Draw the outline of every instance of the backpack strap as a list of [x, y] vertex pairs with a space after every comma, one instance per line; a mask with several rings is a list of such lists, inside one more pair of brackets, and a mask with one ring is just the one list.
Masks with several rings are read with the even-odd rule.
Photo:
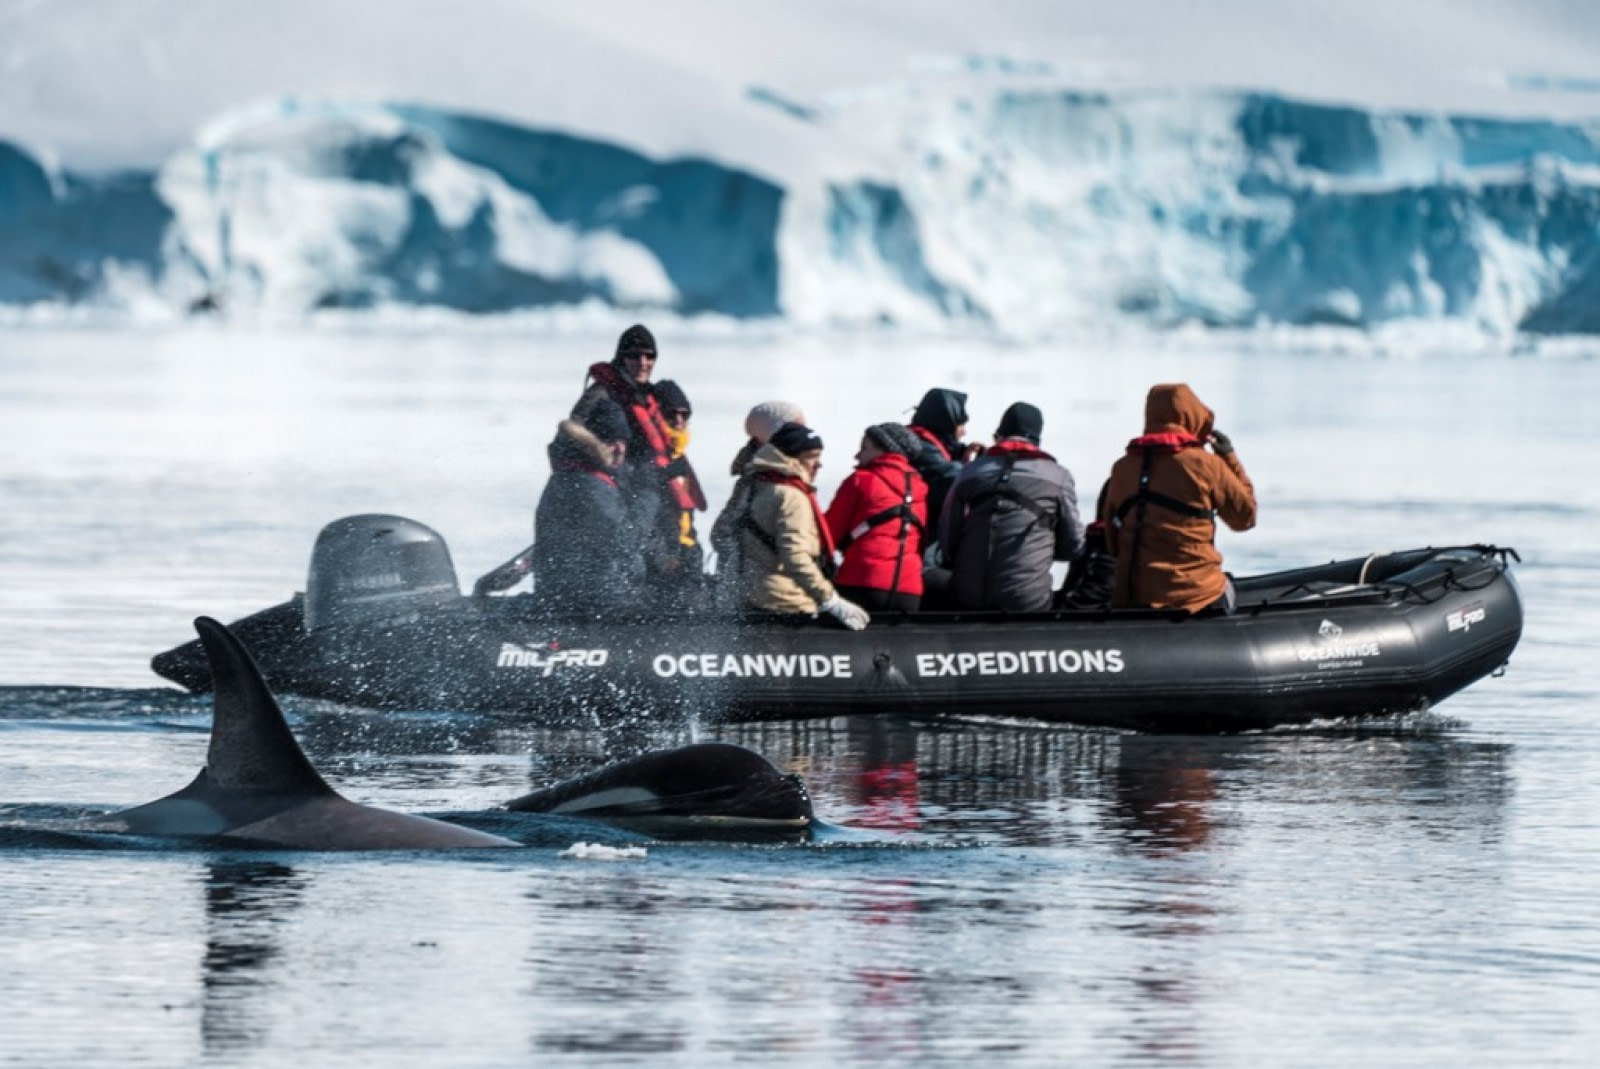
[[1143, 452], [1138, 491], [1120, 503], [1110, 521], [1119, 531], [1125, 527], [1125, 519], [1130, 511], [1135, 512], [1135, 526], [1129, 548], [1129, 564], [1125, 574], [1123, 600], [1132, 603], [1134, 577], [1138, 571], [1140, 543], [1144, 527], [1144, 520], [1147, 504], [1154, 504], [1190, 518], [1208, 520], [1215, 524], [1215, 512], [1149, 489], [1150, 471], [1154, 450], [1146, 448]]
[[1009, 486], [1017, 459], [1015, 455], [1008, 454], [1004, 459], [1004, 467], [995, 488], [974, 495], [969, 502], [969, 507], [975, 511], [993, 502], [1008, 501], [1031, 513], [1036, 521], [1053, 530], [1059, 522], [1059, 516], [1053, 502], [1049, 505], [1043, 504]]

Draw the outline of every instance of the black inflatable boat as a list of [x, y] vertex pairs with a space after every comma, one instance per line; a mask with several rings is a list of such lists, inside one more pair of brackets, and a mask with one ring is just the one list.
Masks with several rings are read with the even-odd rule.
[[[732, 620], [712, 615], [628, 620], [562, 619], [545, 614], [534, 596], [462, 597], [446, 543], [424, 524], [396, 516], [362, 515], [334, 521], [317, 538], [305, 594], [231, 624], [277, 691], [378, 708], [460, 709], [511, 713], [540, 725], [676, 721], [693, 714], [708, 722], [793, 719], [868, 713], [999, 716], [1163, 732], [1227, 732], [1330, 719], [1405, 713], [1430, 706], [1505, 665], [1521, 634], [1522, 612], [1509, 564], [1515, 551], [1488, 546], [1412, 549], [1237, 580], [1240, 609], [1230, 616], [1143, 611], [1082, 611], [1035, 614], [937, 613], [878, 617], [861, 633], [806, 620]], [[194, 641], [155, 656], [155, 672], [193, 691], [210, 688], [205, 657]]]

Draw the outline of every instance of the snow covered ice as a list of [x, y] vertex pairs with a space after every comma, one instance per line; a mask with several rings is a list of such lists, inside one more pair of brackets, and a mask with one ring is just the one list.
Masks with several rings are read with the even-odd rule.
[[749, 7], [707, 0], [662, 11], [633, 1], [544, 10], [480, 0], [445, 13], [417, 1], [320, 6], [283, 0], [231, 11], [147, 0], [131, 4], [21, 5], [0, 19], [0, 303], [176, 317], [199, 311], [293, 319], [321, 309], [424, 306], [471, 312], [586, 306], [822, 325], [902, 324], [1036, 336], [1088, 328], [1453, 322], [1492, 334], [1600, 330], [1600, 87], [1585, 77], [1600, 56], [1600, 16], [1563, 3], [1355, 3], [1333, 15], [1309, 3], [1236, 2], [1201, 16], [1166, 5], [918, 4], [915, 17], [882, 2]]

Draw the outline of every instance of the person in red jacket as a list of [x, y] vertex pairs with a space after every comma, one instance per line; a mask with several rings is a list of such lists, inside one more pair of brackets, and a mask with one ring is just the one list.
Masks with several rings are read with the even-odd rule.
[[922, 552], [927, 513], [927, 485], [912, 465], [912, 458], [920, 448], [918, 437], [900, 423], [883, 423], [866, 428], [857, 457], [858, 467], [843, 481], [824, 517], [843, 558], [834, 577], [839, 594], [872, 612], [891, 611], [917, 612], [923, 591]]

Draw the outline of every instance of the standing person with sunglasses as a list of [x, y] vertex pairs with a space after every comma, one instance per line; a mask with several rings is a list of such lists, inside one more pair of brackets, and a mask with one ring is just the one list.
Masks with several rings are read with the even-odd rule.
[[[705, 510], [705, 497], [686, 462], [674, 466], [673, 431], [651, 381], [659, 355], [653, 334], [642, 324], [632, 325], [620, 335], [612, 361], [592, 364], [588, 370], [585, 390], [573, 410], [573, 418], [581, 421], [604, 398], [621, 405], [631, 429], [625, 465], [617, 477], [626, 502], [629, 526], [653, 582], [659, 580], [678, 558], [665, 532], [672, 529], [681, 510]], [[663, 514], [674, 522], [663, 526]]]

